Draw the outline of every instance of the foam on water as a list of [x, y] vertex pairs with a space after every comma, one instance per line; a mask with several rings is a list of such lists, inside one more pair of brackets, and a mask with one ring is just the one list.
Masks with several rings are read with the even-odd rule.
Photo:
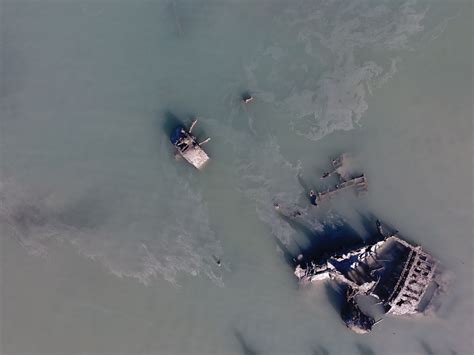
[[[42, 193], [27, 191], [12, 182], [2, 183], [0, 193], [1, 206], [0, 215], [1, 222], [31, 254], [47, 257], [49, 249], [55, 246], [56, 242], [67, 241], [76, 247], [84, 256], [100, 261], [115, 275], [138, 278], [144, 285], [158, 275], [178, 286], [177, 276], [180, 271], [194, 276], [203, 275], [208, 277], [219, 286], [224, 286], [213, 257], [222, 254], [221, 247], [210, 227], [206, 205], [199, 191], [190, 188], [189, 182], [182, 178], [175, 172], [168, 172], [162, 183], [170, 185], [166, 196], [160, 195], [164, 208], [156, 208], [153, 212], [147, 211], [146, 199], [121, 193], [120, 199], [104, 192], [100, 195], [101, 205], [97, 205], [97, 197], [92, 195], [77, 197], [58, 200], [54, 193]], [[125, 209], [109, 207], [121, 203]], [[106, 191], [108, 187], [102, 186], [102, 190]], [[147, 226], [144, 230], [141, 225]]]
[[[403, 1], [397, 4], [386, 1], [381, 3], [368, 0], [348, 1], [304, 1], [290, 8], [282, 15], [276, 18], [276, 22], [296, 37], [298, 42], [291, 48], [292, 52], [287, 49], [287, 38], [273, 38], [271, 44], [262, 46], [246, 69], [247, 77], [252, 86], [252, 90], [258, 93], [263, 100], [277, 106], [279, 110], [290, 117], [289, 125], [298, 134], [312, 140], [317, 140], [336, 130], [351, 130], [358, 124], [368, 107], [367, 95], [371, 93], [371, 88], [379, 87], [395, 74], [397, 58], [395, 51], [408, 47], [410, 38], [423, 30], [422, 22], [427, 11], [426, 6], [418, 6], [416, 0]], [[386, 58], [372, 59], [366, 55], [362, 55], [364, 50], [377, 56], [383, 51]], [[288, 74], [283, 81], [280, 73], [285, 68]], [[323, 69], [313, 69], [314, 63], [318, 63]]]

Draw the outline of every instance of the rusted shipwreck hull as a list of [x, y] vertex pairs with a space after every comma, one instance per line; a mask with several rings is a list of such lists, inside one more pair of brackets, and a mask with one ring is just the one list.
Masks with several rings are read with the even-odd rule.
[[210, 158], [206, 153], [201, 147], [202, 145], [210, 140], [209, 138], [199, 144], [196, 137], [191, 133], [193, 128], [197, 122], [195, 119], [188, 130], [181, 126], [179, 126], [171, 133], [170, 139], [171, 143], [176, 147], [178, 154], [197, 169], [202, 170], [207, 164]]
[[376, 321], [373, 317], [364, 313], [359, 306], [357, 300], [358, 296], [370, 296], [377, 299], [382, 306], [385, 313], [400, 315], [414, 314], [423, 312], [429, 304], [437, 285], [435, 278], [438, 262], [420, 247], [411, 244], [396, 235], [391, 235], [385, 238], [380, 238], [371, 243], [356, 247], [341, 253], [316, 261], [305, 262], [298, 265], [295, 270], [295, 274], [303, 285], [322, 280], [332, 279], [347, 286], [346, 303], [342, 310], [341, 316], [349, 328], [358, 333], [365, 333], [371, 330]]

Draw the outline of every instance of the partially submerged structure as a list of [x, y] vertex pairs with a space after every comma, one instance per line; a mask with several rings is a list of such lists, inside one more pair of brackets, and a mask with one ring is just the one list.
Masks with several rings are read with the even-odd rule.
[[[300, 263], [296, 266], [295, 273], [302, 285], [330, 279], [346, 286], [346, 302], [341, 313], [341, 317], [349, 328], [358, 333], [365, 333], [371, 330], [376, 321], [374, 317], [362, 311], [358, 301], [358, 296], [367, 296], [377, 299], [379, 304], [383, 306], [383, 312], [396, 315], [403, 315], [421, 313], [427, 308], [438, 285], [435, 279], [435, 275], [437, 268], [437, 261], [420, 247], [411, 244], [394, 234], [385, 237], [381, 234], [371, 242], [351, 247], [342, 252], [326, 255], [316, 260], [305, 261], [303, 255], [299, 256]], [[378, 230], [382, 231], [381, 224], [377, 221]]]
[[200, 146], [207, 142], [211, 139], [209, 138], [198, 144], [197, 138], [192, 134], [192, 130], [197, 122], [197, 120], [194, 120], [191, 125], [188, 131], [182, 126], [178, 126], [173, 132], [170, 137], [171, 143], [176, 147], [177, 151], [177, 157], [182, 157], [191, 164], [199, 170], [203, 169], [208, 162], [210, 158], [206, 153]]
[[329, 190], [322, 192], [318, 192], [316, 198], [316, 203], [318, 204], [322, 202], [330, 199], [341, 192], [347, 190], [353, 190], [358, 195], [365, 193], [368, 189], [368, 183], [366, 178], [364, 174], [357, 176], [351, 177], [347, 168], [349, 156], [346, 152], [337, 158], [332, 160], [332, 170], [323, 174], [321, 178], [325, 178], [329, 177], [333, 175], [337, 175], [340, 181], [340, 183], [336, 185], [334, 189]]

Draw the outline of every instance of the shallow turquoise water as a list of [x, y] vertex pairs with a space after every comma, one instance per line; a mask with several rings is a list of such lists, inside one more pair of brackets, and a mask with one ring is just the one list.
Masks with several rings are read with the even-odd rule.
[[[239, 354], [375, 353], [380, 354], [469, 353], [472, 345], [472, 11], [470, 2], [356, 1], [304, 1], [293, 4], [282, 1], [1, 1], [1, 217], [2, 232], [1, 317], [2, 353], [89, 354]], [[421, 319], [386, 319], [366, 338], [347, 332], [331, 302], [332, 294], [323, 284], [300, 290], [277, 244], [278, 239], [294, 254], [312, 241], [278, 217], [272, 206], [275, 201], [302, 209], [306, 223], [317, 233], [324, 227], [347, 222], [360, 233], [365, 232], [360, 216], [375, 213], [438, 257], [452, 277], [453, 286], [436, 315]], [[370, 181], [369, 196], [358, 200], [348, 196], [315, 210], [309, 209], [298, 175], [312, 188], [322, 186], [317, 175], [327, 168], [328, 158], [350, 150]], [[175, 160], [167, 136], [173, 115], [187, 123], [194, 116], [201, 118], [196, 130], [200, 138], [213, 137], [206, 147], [213, 161], [202, 174]], [[245, 90], [252, 92], [256, 101], [246, 107], [238, 101]], [[223, 267], [217, 267], [214, 257], [222, 258]]]

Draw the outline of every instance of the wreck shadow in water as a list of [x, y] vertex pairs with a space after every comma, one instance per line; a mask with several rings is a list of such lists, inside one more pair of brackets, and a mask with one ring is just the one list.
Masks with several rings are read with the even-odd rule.
[[251, 91], [245, 90], [241, 92], [241, 97], [240, 95], [241, 101], [244, 101], [252, 98], [252, 96], [250, 92]]
[[313, 354], [316, 355], [330, 355], [330, 354], [327, 348], [323, 346], [319, 345], [318, 345], [316, 349], [313, 350]]
[[309, 193], [311, 189], [310, 184], [301, 177], [301, 175], [297, 175], [297, 179], [300, 185], [303, 189], [302, 196], [303, 194], [305, 198], [310, 204], [310, 198]]
[[370, 244], [374, 243], [383, 238], [384, 237], [380, 235], [378, 230], [376, 226], [377, 218], [374, 214], [370, 213], [363, 214], [359, 212], [358, 214], [359, 216], [360, 222], [366, 234], [366, 237], [364, 238], [365, 242]]
[[347, 223], [341, 223], [338, 225], [324, 225], [322, 230], [320, 231], [313, 230], [301, 222], [295, 220], [288, 217], [284, 217], [288, 222], [290, 226], [300, 233], [302, 233], [306, 236], [308, 243], [304, 246], [299, 245], [301, 254], [304, 256], [301, 262], [306, 262], [322, 260], [330, 256], [358, 246], [364, 244], [364, 241], [358, 233]]
[[250, 345], [249, 345], [248, 341], [245, 340], [241, 332], [237, 330], [234, 330], [234, 335], [236, 338], [241, 348], [243, 354], [246, 355], [256, 355], [259, 353]]
[[289, 267], [294, 268], [297, 264], [296, 255], [289, 250], [288, 248], [281, 240], [274, 236], [274, 239], [277, 245], [281, 250], [283, 254], [285, 260]]
[[335, 282], [326, 282], [324, 285], [326, 294], [329, 301], [334, 310], [339, 314], [346, 303], [346, 295], [347, 287], [343, 285], [339, 284]]
[[[303, 245], [295, 240], [291, 241], [298, 247], [302, 258], [298, 259], [298, 255], [294, 255], [277, 237], [275, 239], [278, 245], [283, 252], [286, 262], [294, 269], [299, 264], [305, 264], [313, 261], [317, 263], [323, 262], [328, 258], [336, 254], [363, 246], [368, 241], [373, 238], [380, 239], [375, 224], [376, 219], [372, 216], [365, 216], [361, 215], [361, 222], [369, 238], [362, 238], [360, 234], [347, 222], [342, 222], [335, 225], [331, 224], [324, 225], [321, 231], [314, 230], [302, 221], [283, 215], [280, 217], [287, 222], [298, 234], [303, 234], [308, 242]], [[329, 301], [336, 312], [339, 313], [346, 302], [346, 295], [347, 287], [335, 282], [326, 282], [325, 289]]]
[[425, 341], [420, 339], [419, 341], [418, 339], [420, 346], [421, 346], [423, 350], [426, 355], [435, 355], [436, 353], [429, 344]]
[[[299, 235], [305, 237], [304, 241], [293, 239], [289, 245], [284, 245], [279, 239], [275, 237], [275, 241], [283, 252], [286, 261], [290, 267], [294, 268], [299, 264], [304, 264], [313, 261], [317, 263], [325, 261], [330, 256], [363, 246], [365, 241], [348, 223], [342, 222], [336, 225], [332, 224], [327, 224], [323, 226], [322, 230], [314, 230], [303, 221], [284, 215], [279, 216], [292, 227]], [[299, 252], [290, 252], [296, 248]], [[298, 259], [299, 255], [303, 257]], [[291, 244], [296, 247], [294, 249]]]
[[182, 120], [178, 118], [175, 114], [167, 110], [164, 114], [164, 120], [162, 120], [161, 130], [168, 138], [174, 130], [179, 126], [181, 126], [186, 127], [186, 126]]
[[356, 344], [356, 348], [358, 351], [360, 355], [374, 355], [376, 354], [372, 349], [371, 347], [365, 344], [357, 343]]

